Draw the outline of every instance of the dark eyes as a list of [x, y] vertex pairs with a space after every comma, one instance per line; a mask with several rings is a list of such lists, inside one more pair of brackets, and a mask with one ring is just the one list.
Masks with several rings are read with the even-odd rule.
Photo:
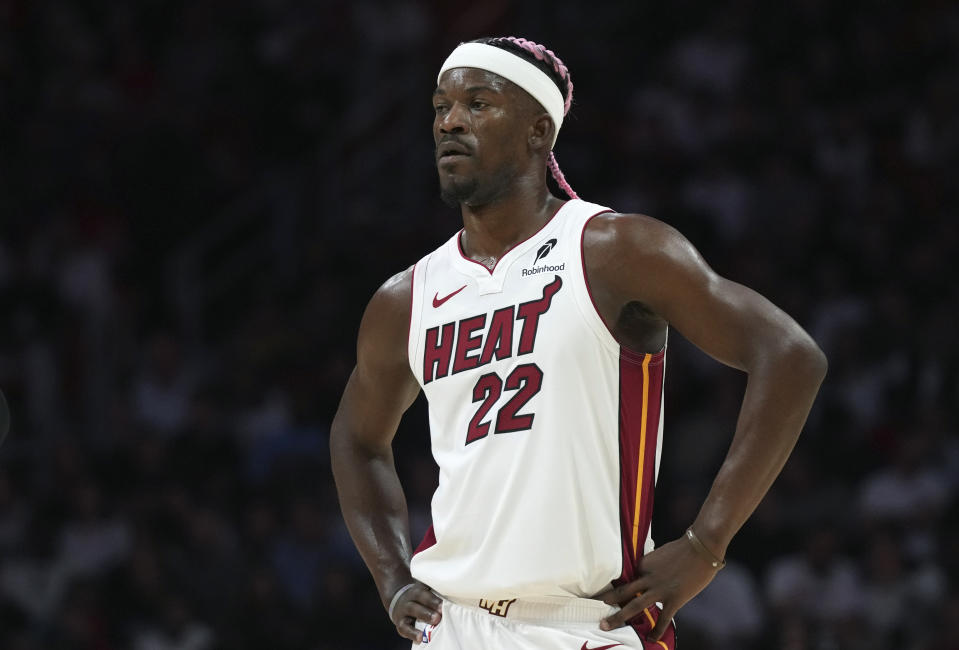
[[[480, 100], [474, 100], [469, 103], [470, 110], [481, 110], [486, 108], [490, 105], [488, 103]], [[443, 114], [449, 111], [449, 106], [446, 104], [434, 104], [434, 110], [437, 115]]]

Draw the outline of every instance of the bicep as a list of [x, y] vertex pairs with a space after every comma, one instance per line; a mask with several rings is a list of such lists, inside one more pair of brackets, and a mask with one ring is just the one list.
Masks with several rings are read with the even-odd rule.
[[338, 433], [348, 435], [355, 443], [372, 448], [389, 446], [403, 414], [416, 398], [419, 388], [407, 367], [406, 376], [401, 372], [364, 370], [359, 363], [354, 369], [347, 383], [334, 422], [334, 428]]
[[676, 230], [660, 222], [648, 218], [626, 223], [626, 230], [618, 240], [618, 258], [629, 260], [630, 270], [620, 275], [619, 291], [645, 304], [706, 353], [727, 365], [747, 371], [770, 349], [809, 341], [808, 336], [789, 316], [756, 291], [721, 276], [711, 269], [692, 244]]
[[674, 291], [660, 297], [654, 307], [683, 335], [703, 351], [725, 364], [743, 370], [748, 370], [755, 362], [758, 353], [772, 345], [788, 344], [802, 333], [794, 321], [766, 298], [749, 288], [720, 276], [708, 268], [704, 269], [685, 269], [677, 271], [678, 277], [673, 280]]

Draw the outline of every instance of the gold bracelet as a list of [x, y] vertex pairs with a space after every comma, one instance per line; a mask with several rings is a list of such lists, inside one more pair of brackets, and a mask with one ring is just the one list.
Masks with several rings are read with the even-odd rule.
[[686, 530], [686, 537], [697, 553], [709, 562], [712, 567], [718, 570], [726, 567], [726, 562], [724, 558], [718, 558], [711, 552], [710, 552], [694, 533], [691, 527]]

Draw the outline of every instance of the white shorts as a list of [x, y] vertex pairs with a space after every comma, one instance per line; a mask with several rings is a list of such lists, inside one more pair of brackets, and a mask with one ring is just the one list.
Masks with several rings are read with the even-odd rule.
[[651, 630], [659, 613], [658, 607], [651, 608], [632, 620], [631, 624], [612, 631], [599, 630], [599, 622], [619, 609], [597, 600], [556, 597], [542, 597], [507, 601], [466, 601], [443, 599], [441, 622], [435, 626], [417, 622], [417, 628], [422, 631], [422, 643], [429, 647], [412, 645], [417, 650], [489, 650], [494, 647], [514, 650], [599, 650], [604, 649], [675, 650], [675, 629], [672, 623], [660, 642], [647, 642], [644, 635]]

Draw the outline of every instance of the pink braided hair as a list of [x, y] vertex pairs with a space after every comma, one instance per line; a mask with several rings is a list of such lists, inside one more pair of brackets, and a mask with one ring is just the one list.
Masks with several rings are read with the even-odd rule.
[[[538, 60], [550, 65], [553, 69], [565, 83], [567, 89], [565, 94], [564, 109], [564, 116], [568, 114], [571, 106], [573, 91], [573, 83], [568, 69], [555, 53], [542, 45], [519, 37], [508, 36], [489, 39], [488, 43], [494, 45], [504, 42], [510, 43], [530, 53]], [[566, 179], [558, 164], [555, 155], [552, 150], [548, 153], [547, 166], [558, 185], [570, 198], [575, 199], [579, 198]]]

